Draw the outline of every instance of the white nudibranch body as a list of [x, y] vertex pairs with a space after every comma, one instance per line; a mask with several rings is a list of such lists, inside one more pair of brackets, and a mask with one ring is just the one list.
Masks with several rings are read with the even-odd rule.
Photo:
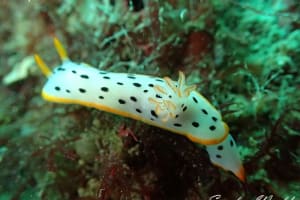
[[71, 61], [67, 56], [66, 52], [60, 42], [55, 37], [54, 42], [55, 46], [63, 62], [60, 66], [56, 67], [52, 72], [38, 55], [35, 55], [36, 62], [48, 79], [42, 91], [43, 98], [49, 101], [61, 103], [79, 104], [142, 121], [148, 124], [162, 128], [185, 136], [192, 141], [206, 146], [212, 163], [231, 171], [242, 180], [244, 180], [244, 174], [242, 165], [235, 147], [233, 139], [229, 134], [228, 126], [222, 120], [220, 113], [201, 95], [195, 90], [195, 86], [189, 86], [185, 85], [185, 78], [183, 73], [179, 71], [179, 81], [172, 81], [169, 77], [160, 78], [144, 75], [111, 72], [99, 70], [83, 63], [76, 63]]

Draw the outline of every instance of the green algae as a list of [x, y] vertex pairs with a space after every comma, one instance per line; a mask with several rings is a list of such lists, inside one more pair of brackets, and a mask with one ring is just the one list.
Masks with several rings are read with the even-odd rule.
[[[25, 1], [18, 3], [11, 1], [1, 1], [0, 17], [3, 22], [0, 27], [0, 60], [2, 81], [12, 72], [16, 74], [9, 83], [1, 82], [0, 89], [0, 199], [178, 199], [206, 199], [220, 193], [224, 199], [252, 199], [261, 195], [271, 195], [275, 198], [299, 198], [300, 150], [299, 68], [300, 58], [299, 3], [292, 1], [219, 1], [144, 1], [144, 8], [136, 8], [133, 0], [128, 8], [126, 1]], [[59, 37], [67, 47], [70, 57], [76, 61], [88, 63], [98, 68], [119, 72], [139, 73], [176, 78], [178, 70], [184, 71], [190, 84], [197, 84], [198, 90], [220, 109], [231, 128], [231, 132], [236, 139], [244, 161], [248, 179], [244, 185], [229, 174], [210, 165], [205, 152], [183, 137], [166, 132], [135, 121], [80, 106], [52, 104], [41, 99], [39, 94], [45, 79], [33, 64], [25, 68], [25, 73], [21, 74], [23, 63], [38, 51], [51, 67], [58, 65], [59, 61], [52, 44], [52, 35]], [[131, 129], [139, 141], [118, 134], [119, 128], [124, 125]]]

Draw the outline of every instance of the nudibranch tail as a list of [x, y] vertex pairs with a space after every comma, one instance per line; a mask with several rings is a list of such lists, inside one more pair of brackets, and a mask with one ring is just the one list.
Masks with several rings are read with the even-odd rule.
[[240, 180], [243, 182], [247, 181], [246, 180], [246, 175], [245, 170], [242, 164], [241, 166], [237, 172], [235, 173], [234, 173], [238, 178]]
[[207, 144], [206, 149], [209, 155], [211, 162], [215, 165], [226, 170], [230, 171], [243, 182], [245, 181], [245, 171], [241, 161], [240, 158], [236, 144], [232, 136], [229, 134], [226, 138], [225, 140], [218, 144], [214, 145], [208, 145]]
[[34, 57], [37, 64], [40, 69], [45, 76], [48, 77], [52, 74], [52, 71], [50, 69], [38, 54], [35, 54]]
[[60, 57], [63, 62], [67, 60], [69, 60], [67, 53], [67, 52], [61, 42], [55, 37], [54, 38], [54, 45]]

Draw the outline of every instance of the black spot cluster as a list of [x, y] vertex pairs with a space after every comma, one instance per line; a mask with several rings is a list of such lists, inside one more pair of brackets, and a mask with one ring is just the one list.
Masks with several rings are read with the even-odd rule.
[[[62, 88], [58, 86], [55, 86], [54, 89], [55, 90], [59, 92], [63, 91], [62, 90]], [[78, 91], [81, 93], [86, 93], [86, 90], [82, 88], [78, 88]], [[71, 90], [67, 89], [65, 89], [66, 94], [67, 93], [71, 93]]]
[[[218, 145], [217, 148], [218, 151], [223, 151], [224, 148], [223, 145]], [[216, 154], [216, 158], [220, 159], [223, 157], [219, 154]]]
[[[79, 74], [79, 77], [83, 79], [89, 79], [90, 78], [89, 75], [85, 74]], [[62, 67], [58, 67], [57, 70], [58, 71], [66, 71], [66, 69]], [[77, 89], [80, 91], [78, 92], [85, 93], [86, 91], [86, 90], [82, 88]], [[74, 74], [78, 74], [78, 72], [74, 69], [70, 71]], [[70, 90], [66, 90], [66, 92], [70, 93]]]
[[[129, 74], [128, 76], [127, 74], [127, 78], [135, 81], [131, 83], [134, 87], [140, 88], [144, 86], [140, 83], [135, 80], [137, 79], [135, 75]], [[109, 80], [111, 78], [107, 72], [101, 71], [99, 73], [103, 79]], [[125, 105], [129, 102], [125, 99], [117, 99], [118, 103], [122, 105]], [[130, 96], [129, 99], [130, 101], [135, 103], [138, 102], [138, 98], [135, 96]], [[107, 93], [110, 91], [109, 87], [104, 86], [100, 88], [101, 91]], [[153, 109], [151, 112], [150, 110], [151, 115], [155, 118], [159, 118]], [[126, 83], [119, 81], [115, 83], [117, 84], [116, 85], [122, 86]], [[139, 108], [135, 108], [135, 111], [138, 113], [142, 113], [143, 111]], [[97, 97], [101, 100], [102, 100], [106, 97], [102, 95], [101, 95]], [[154, 87], [154, 84], [150, 83], [149, 82], [148, 87]], [[144, 89], [143, 91], [144, 93], [148, 93], [149, 91], [148, 89]], [[155, 79], [155, 81], [162, 82], [164, 81], [160, 79]], [[161, 98], [163, 97], [157, 94], [156, 97], [157, 98]], [[83, 75], [79, 76], [82, 78], [86, 78], [87, 77]], [[152, 117], [151, 120], [154, 120]]]
[[[141, 83], [137, 82], [133, 82], [132, 85], [138, 88], [141, 88], [143, 85]], [[128, 76], [127, 74], [127, 78], [133, 80], [137, 79], [135, 75], [133, 75], [129, 74]], [[119, 81], [115, 83], [120, 86], [124, 85], [124, 83]], [[101, 78], [108, 79], [112, 79], [107, 75], [105, 76], [104, 76]], [[107, 72], [105, 72], [101, 71], [101, 72], [98, 73], [102, 75], [107, 74]], [[147, 85], [150, 87], [154, 87], [154, 84], [151, 83]], [[146, 93], [150, 90], [147, 89], [144, 89], [143, 92]], [[160, 82], [164, 80], [159, 79], [155, 79], [156, 81], [160, 81]], [[159, 97], [157, 96], [157, 98], [161, 98]]]
[[[121, 98], [117, 100], [119, 104], [124, 105], [128, 103], [128, 101], [124, 99], [121, 99]], [[138, 102], [138, 98], [135, 96], [130, 96], [129, 99], [133, 102], [135, 103]], [[110, 91], [108, 87], [103, 86], [103, 87], [100, 88], [101, 91], [107, 93]], [[142, 113], [142, 110], [138, 108], [137, 108], [134, 110], [138, 113]], [[138, 83], [133, 83], [134, 86], [139, 87], [142, 85]], [[124, 85], [124, 83], [120, 82], [115, 83], [118, 85]], [[104, 95], [103, 97], [102, 95], [98, 97], [98, 98], [102, 100], [104, 99]], [[110, 77], [108, 76], [103, 76], [104, 79], [110, 79]], [[135, 78], [134, 76], [128, 76], [128, 78], [132, 79], [136, 79]]]
[[[224, 150], [224, 146], [222, 145], [218, 145], [217, 148], [218, 151], [220, 152]], [[230, 143], [230, 147], [233, 147], [234, 146], [234, 142], [231, 138], [229, 145]], [[216, 158], [220, 159], [223, 157], [219, 154], [216, 154]]]
[[[79, 77], [83, 79], [89, 79], [89, 76], [86, 74], [80, 74]], [[58, 71], [65, 71], [66, 69], [60, 67], [59, 66]], [[70, 71], [74, 74], [77, 74], [77, 71], [76, 70], [72, 70]]]
[[[86, 74], [80, 74], [79, 77], [83, 79], [89, 79], [89, 76]], [[62, 67], [58, 67], [57, 70], [58, 71], [66, 71], [66, 69]], [[77, 71], [74, 69], [70, 71], [74, 74], [77, 74]], [[81, 88], [82, 89], [79, 89], [80, 92], [85, 93], [81, 91], [85, 90]], [[67, 91], [68, 90], [65, 90], [69, 93], [70, 93], [70, 90]]]
[[[78, 76], [82, 79], [90, 79], [90, 76], [87, 74], [81, 74], [80, 72], [80, 74], [74, 69], [71, 70], [71, 71], [74, 75], [77, 74], [78, 74]], [[85, 88], [81, 88], [81, 87], [77, 89], [78, 92], [82, 94], [86, 93], [89, 91]], [[101, 91], [103, 92], [107, 92], [110, 90], [106, 87], [101, 87]], [[57, 91], [62, 91], [62, 88], [58, 86], [56, 86], [53, 88]], [[56, 69], [58, 70], [56, 71], [66, 71], [66, 69], [62, 67], [60, 67]], [[107, 72], [102, 71], [98, 73], [102, 75], [107, 74]], [[66, 94], [67, 93], [71, 93], [71, 90], [69, 89], [65, 89]], [[106, 79], [110, 79], [110, 77], [109, 76], [105, 76], [102, 78]], [[100, 95], [102, 96], [99, 96], [99, 99], [104, 99], [104, 96]]]
[[[216, 126], [215, 125], [211, 125], [208, 127], [210, 131], [214, 131], [216, 130]], [[202, 108], [201, 111], [204, 115], [209, 115], [208, 111], [206, 109]], [[199, 100], [194, 96], [192, 98], [195, 104], [198, 104]], [[211, 118], [214, 123], [216, 123], [218, 120], [218, 118], [214, 116], [211, 117]], [[193, 122], [192, 124], [195, 128], [199, 127], [199, 123], [198, 122]], [[196, 124], [197, 123], [197, 126]]]
[[[216, 126], [215, 125], [211, 125], [210, 127], [209, 125], [209, 129], [212, 131], [215, 131], [216, 130]], [[214, 123], [215, 123], [219, 120], [214, 116], [212, 116], [211, 118]]]
[[[100, 91], [104, 94], [99, 94], [98, 99], [101, 100], [105, 99], [105, 95], [104, 93], [109, 93], [110, 91], [109, 87], [105, 86], [100, 87]], [[143, 87], [144, 86], [140, 83], [136, 81], [136, 76], [134, 75], [129, 74], [128, 76], [127, 74], [127, 78], [131, 80], [135, 80], [132, 83], [133, 86], [139, 88]], [[87, 74], [82, 74], [75, 70], [71, 70], [71, 71], [74, 75], [77, 74], [82, 79], [90, 79], [90, 76]], [[103, 79], [109, 80], [112, 78], [111, 77], [108, 72], [102, 71], [99, 72], [99, 73]], [[117, 99], [118, 103], [122, 105], [125, 105], [129, 102], [125, 99], [120, 99]], [[135, 103], [138, 102], [138, 98], [134, 96], [130, 96], [128, 100]], [[77, 88], [78, 92], [83, 94], [88, 92], [88, 90], [84, 88]], [[158, 116], [153, 109], [152, 111], [151, 109], [150, 114], [154, 117], [150, 119], [154, 121], [154, 118], [158, 118]], [[121, 86], [125, 85], [125, 83], [120, 81], [119, 81], [115, 84]], [[136, 113], [142, 113], [143, 111], [139, 108], [135, 108]], [[160, 82], [164, 82], [164, 80], [163, 79], [155, 78], [154, 81]], [[55, 86], [54, 90], [59, 91], [63, 90], [58, 86]], [[151, 83], [150, 82], [147, 86], [153, 89], [154, 85], [155, 84]], [[178, 123], [174, 123], [173, 125], [177, 127], [181, 127], [183, 125]], [[148, 93], [149, 89], [145, 88], [143, 91], [144, 93]], [[58, 68], [58, 71], [65, 71], [65, 69], [63, 68]], [[162, 96], [158, 94], [156, 94], [156, 98], [162, 98]], [[188, 110], [186, 106], [182, 108], [184, 112], [185, 111]], [[67, 93], [71, 93], [71, 92], [68, 88], [66, 91]], [[169, 98], [172, 98], [171, 94], [170, 96], [169, 94]], [[178, 117], [178, 115], [175, 116]]]

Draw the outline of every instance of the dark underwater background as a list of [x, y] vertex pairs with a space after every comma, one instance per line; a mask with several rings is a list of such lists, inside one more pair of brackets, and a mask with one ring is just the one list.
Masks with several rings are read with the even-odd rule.
[[[300, 24], [300, 3], [296, 0], [110, 0], [67, 0], [63, 1], [29, 0], [10, 1], [0, 0], [0, 7], [0, 171], [0, 200], [117, 200], [121, 199], [146, 200], [154, 199], [187, 200], [218, 199], [252, 199], [269, 200], [273, 199], [300, 200]], [[61, 63], [53, 45], [54, 36], [64, 44], [72, 61], [87, 63], [99, 69], [110, 71], [153, 75], [160, 77], [168, 76], [177, 81], [179, 70], [186, 74], [188, 84], [196, 84], [199, 92], [221, 111], [223, 118], [230, 126], [230, 132], [236, 140], [246, 171], [247, 179], [243, 184], [232, 174], [212, 165], [205, 150], [182, 136], [130, 119], [77, 105], [54, 104], [43, 100], [39, 94], [46, 80], [35, 63], [33, 55], [37, 52], [52, 69]]]

